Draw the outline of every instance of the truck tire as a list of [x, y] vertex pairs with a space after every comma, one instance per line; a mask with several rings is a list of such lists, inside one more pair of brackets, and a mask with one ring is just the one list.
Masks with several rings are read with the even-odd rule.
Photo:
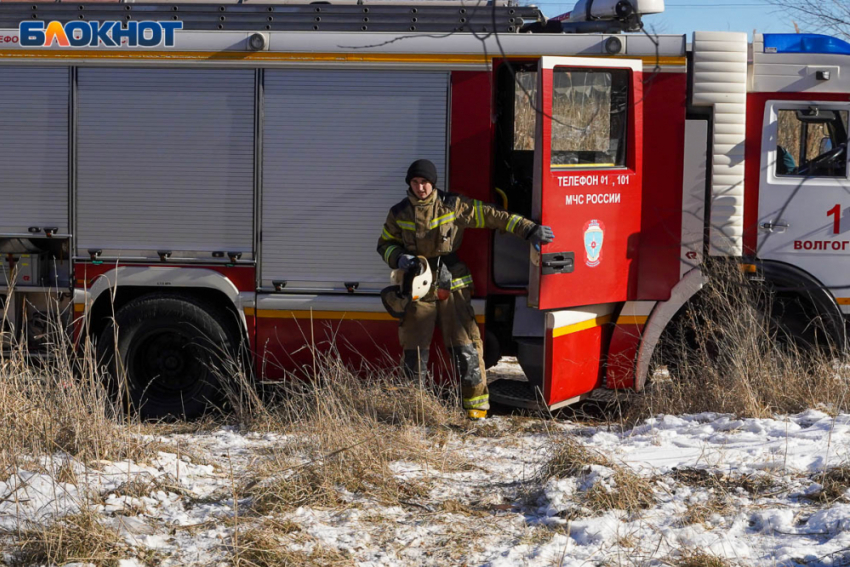
[[[750, 288], [746, 293], [754, 302], [752, 314], [757, 318], [750, 322], [773, 341], [776, 348], [791, 353], [810, 353], [817, 349], [842, 350], [847, 347], [843, 316], [827, 288], [797, 268], [773, 262], [757, 263], [759, 278], [749, 281]], [[679, 377], [683, 368], [714, 363], [724, 350], [723, 323], [704, 316], [711, 311], [711, 301], [706, 298], [704, 292], [699, 292], [684, 305], [665, 329], [656, 349], [656, 363], [667, 367], [671, 374]], [[718, 329], [719, 333], [706, 332], [706, 329]]]
[[759, 265], [759, 269], [764, 275], [766, 288], [772, 294], [773, 302], [769, 312], [782, 336], [787, 337], [787, 341], [802, 349], [811, 349], [817, 347], [836, 348], [842, 351], [846, 346], [846, 334], [844, 318], [830, 291], [820, 282], [807, 273], [793, 266], [776, 262], [764, 262]]
[[[121, 397], [144, 419], [178, 418], [187, 419], [196, 418], [223, 399], [218, 370], [223, 360], [236, 354], [238, 342], [234, 332], [217, 310], [179, 295], [153, 294], [134, 299], [119, 309], [113, 323], [108, 324], [99, 337], [97, 351], [99, 363], [106, 366], [116, 393], [119, 376], [126, 372], [126, 389]], [[115, 324], [118, 332], [115, 339]]]

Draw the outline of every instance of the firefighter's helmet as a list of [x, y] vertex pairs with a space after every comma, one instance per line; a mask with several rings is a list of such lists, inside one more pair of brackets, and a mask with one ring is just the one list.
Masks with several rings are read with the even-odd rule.
[[427, 295], [431, 289], [433, 282], [433, 274], [427, 259], [422, 256], [418, 256], [417, 261], [412, 267], [406, 270], [400, 269], [393, 270], [391, 274], [391, 286], [384, 288], [381, 293], [382, 300], [387, 311], [396, 318], [403, 317], [407, 305], [411, 302], [418, 301]]
[[397, 269], [392, 271], [391, 276], [391, 284], [401, 286], [402, 293], [409, 296], [412, 301], [418, 301], [428, 293], [431, 287], [433, 279], [432, 272], [429, 264], [426, 258], [422, 256], [417, 256], [417, 263], [407, 270]]

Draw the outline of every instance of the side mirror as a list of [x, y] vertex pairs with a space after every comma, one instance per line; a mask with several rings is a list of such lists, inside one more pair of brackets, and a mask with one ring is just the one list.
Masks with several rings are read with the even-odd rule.
[[827, 135], [820, 140], [819, 144], [818, 155], [821, 155], [828, 152], [833, 149], [832, 141]]

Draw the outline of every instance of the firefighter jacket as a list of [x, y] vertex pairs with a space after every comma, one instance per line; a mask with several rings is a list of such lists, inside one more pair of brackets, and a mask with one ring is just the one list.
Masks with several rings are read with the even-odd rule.
[[393, 207], [389, 213], [378, 242], [377, 251], [391, 269], [397, 269], [399, 257], [403, 254], [423, 256], [429, 259], [433, 270], [439, 261], [451, 271], [451, 290], [472, 286], [472, 276], [467, 266], [457, 258], [456, 253], [462, 242], [463, 233], [466, 228], [480, 228], [499, 229], [527, 239], [536, 226], [534, 222], [521, 216], [467, 197], [435, 190], [427, 198], [421, 200], [408, 191], [408, 197]]

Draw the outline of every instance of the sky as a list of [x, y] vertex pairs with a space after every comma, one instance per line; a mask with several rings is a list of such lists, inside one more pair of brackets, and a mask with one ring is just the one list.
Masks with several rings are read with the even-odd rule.
[[[665, 14], [644, 17], [644, 24], [658, 33], [673, 34], [690, 34], [694, 31], [737, 31], [746, 32], [751, 35], [754, 29], [761, 33], [794, 33], [792, 18], [764, 0], [665, 0]], [[576, 2], [557, 0], [532, 0], [528, 3], [537, 4], [548, 18], [571, 10]], [[813, 32], [818, 30], [801, 30]]]

